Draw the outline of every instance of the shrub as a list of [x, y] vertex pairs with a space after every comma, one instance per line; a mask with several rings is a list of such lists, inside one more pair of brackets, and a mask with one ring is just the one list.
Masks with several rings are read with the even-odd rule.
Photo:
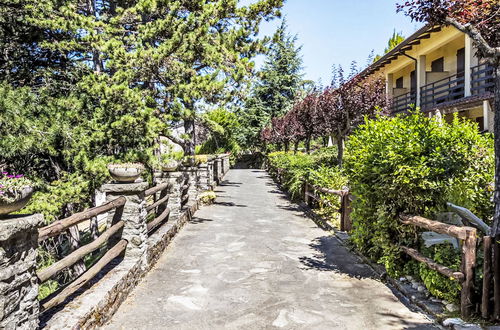
[[[283, 183], [292, 196], [292, 198], [302, 197], [302, 187], [306, 180], [313, 185], [331, 189], [341, 189], [347, 185], [347, 179], [341, 170], [335, 165], [337, 156], [336, 148], [323, 148], [311, 154], [286, 152], [275, 152], [268, 155], [269, 164], [274, 167], [286, 170]], [[322, 200], [330, 202], [330, 206], [325, 203], [320, 203], [320, 207], [318, 213], [328, 219], [337, 221], [339, 216], [338, 211], [340, 207], [340, 200], [338, 196], [323, 194], [319, 194]]]
[[[349, 178], [351, 192], [357, 197], [353, 204], [353, 227], [352, 240], [359, 249], [373, 259], [385, 265], [390, 275], [395, 276], [401, 275], [403, 267], [408, 258], [402, 258], [397, 245], [404, 245], [418, 248], [418, 230], [412, 226], [401, 225], [397, 215], [404, 213], [421, 215], [431, 218], [446, 208], [445, 203], [449, 201], [469, 208], [485, 219], [489, 219], [492, 212], [490, 183], [493, 178], [494, 165], [493, 158], [493, 143], [490, 135], [481, 135], [475, 123], [455, 117], [452, 123], [445, 123], [433, 118], [429, 118], [416, 111], [408, 116], [390, 117], [381, 117], [374, 120], [366, 120], [351, 137], [346, 146], [345, 169]], [[428, 288], [433, 292], [456, 289], [456, 286], [443, 282], [448, 280], [441, 277], [441, 281], [431, 280], [421, 272], [419, 272]], [[434, 258], [440, 257], [433, 249], [425, 251], [428, 256]], [[446, 298], [455, 297], [458, 292], [453, 290]]]

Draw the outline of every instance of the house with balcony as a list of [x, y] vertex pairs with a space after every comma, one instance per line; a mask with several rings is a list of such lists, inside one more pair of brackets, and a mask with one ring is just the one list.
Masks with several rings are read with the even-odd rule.
[[408, 111], [411, 105], [419, 106], [421, 111], [430, 115], [440, 115], [446, 120], [451, 120], [454, 113], [477, 122], [482, 131], [493, 131], [493, 114], [492, 110], [494, 81], [493, 80], [493, 68], [476, 56], [476, 50], [473, 42], [467, 35], [450, 26], [426, 26], [420, 29], [362, 72], [360, 74], [367, 77], [376, 74], [382, 74], [386, 79], [386, 89], [388, 97], [392, 100], [391, 105], [391, 113], [396, 114]]

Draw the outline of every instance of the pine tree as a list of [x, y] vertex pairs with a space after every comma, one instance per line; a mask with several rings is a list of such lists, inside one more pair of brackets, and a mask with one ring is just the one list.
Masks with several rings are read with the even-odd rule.
[[302, 70], [302, 59], [300, 55], [301, 47], [296, 46], [297, 37], [290, 35], [287, 31], [286, 21], [284, 19], [282, 23], [274, 34], [266, 60], [259, 74], [259, 80], [255, 83], [243, 109], [241, 115], [244, 125], [244, 134], [246, 137], [247, 148], [259, 142], [259, 134], [263, 127], [267, 126], [273, 118], [282, 116], [289, 111], [304, 85]]

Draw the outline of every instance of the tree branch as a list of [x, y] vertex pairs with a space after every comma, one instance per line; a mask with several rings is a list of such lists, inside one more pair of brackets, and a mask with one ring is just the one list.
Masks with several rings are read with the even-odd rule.
[[179, 145], [184, 148], [186, 144], [186, 141], [183, 139], [173, 136], [169, 134], [165, 134], [164, 136], [174, 143]]
[[469, 23], [465, 24], [462, 24], [456, 20], [449, 17], [445, 17], [445, 22], [453, 26], [462, 32], [470, 36], [473, 41], [475, 41], [476, 45], [487, 57], [496, 58], [500, 58], [500, 47], [494, 47], [490, 46], [486, 40], [484, 39], [479, 30], [478, 30]]

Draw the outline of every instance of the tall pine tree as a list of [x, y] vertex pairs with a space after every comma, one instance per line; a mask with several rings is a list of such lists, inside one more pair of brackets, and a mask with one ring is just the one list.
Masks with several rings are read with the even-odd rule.
[[266, 60], [259, 74], [259, 79], [255, 83], [247, 100], [241, 112], [244, 132], [246, 139], [246, 147], [251, 147], [259, 142], [259, 134], [263, 127], [269, 124], [272, 118], [282, 116], [290, 110], [294, 101], [299, 94], [304, 85], [302, 69], [302, 59], [300, 54], [301, 48], [296, 46], [297, 37], [290, 35], [287, 31], [286, 21], [283, 20], [273, 37]]

